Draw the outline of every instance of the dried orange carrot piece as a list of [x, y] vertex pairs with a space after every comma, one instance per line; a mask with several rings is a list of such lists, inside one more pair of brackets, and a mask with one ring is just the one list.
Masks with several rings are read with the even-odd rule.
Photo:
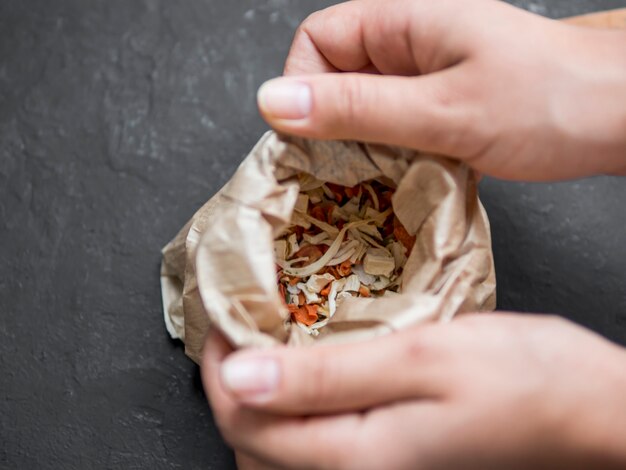
[[407, 257], [410, 253], [416, 240], [416, 236], [411, 236], [406, 230], [402, 224], [397, 217], [394, 217], [394, 229], [393, 233], [396, 238], [407, 250]]
[[301, 305], [305, 304], [306, 299], [303, 293], [301, 291], [298, 295], [299, 305]]
[[330, 205], [326, 205], [323, 207], [326, 217], [326, 219], [325, 219], [328, 224], [332, 224], [332, 216], [333, 210], [335, 206], [328, 204]]
[[392, 206], [392, 201], [393, 191], [389, 190], [384, 190], [386, 191], [383, 191], [378, 194], [379, 204], [379, 209], [381, 212], [386, 210], [387, 209]]
[[359, 294], [363, 297], [370, 297], [370, 289], [362, 285], [359, 289]]
[[321, 221], [326, 221], [326, 214], [323, 208], [319, 205], [315, 205], [311, 208], [310, 212], [310, 216], [315, 218]]
[[345, 277], [349, 275], [352, 271], [352, 264], [350, 260], [349, 259], [344, 261], [337, 267], [337, 272], [338, 272], [340, 276]]
[[279, 283], [279, 293], [280, 299], [283, 305], [287, 307], [288, 307], [286, 300], [286, 289], [284, 285], [285, 284]]
[[348, 198], [352, 198], [359, 195], [361, 192], [361, 186], [362, 185], [358, 184], [352, 187], [345, 187], [344, 192], [345, 190], [345, 193]]
[[293, 256], [293, 258], [309, 257], [306, 264], [310, 264], [316, 261], [322, 257], [323, 253], [319, 245], [308, 245], [299, 249]]
[[289, 308], [293, 318], [300, 323], [309, 326], [315, 323], [318, 319], [318, 313], [317, 315], [318, 305], [305, 305], [295, 309]]
[[337, 279], [341, 277], [337, 271], [336, 266], [326, 266], [320, 270], [318, 274], [324, 274], [328, 273], [335, 277]]
[[343, 201], [346, 187], [332, 183], [326, 183], [326, 185], [334, 195], [335, 199], [339, 204]]
[[329, 284], [324, 287], [324, 288], [321, 289], [320, 294], [321, 296], [328, 297], [329, 294], [331, 289], [331, 284]]

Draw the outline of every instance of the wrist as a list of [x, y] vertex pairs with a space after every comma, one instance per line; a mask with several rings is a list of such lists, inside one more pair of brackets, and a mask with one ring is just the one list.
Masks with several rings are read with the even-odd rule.
[[562, 92], [558, 93], [559, 119], [559, 129], [572, 144], [579, 155], [578, 165], [589, 167], [590, 173], [601, 174], [626, 174], [626, 98], [626, 36], [626, 32], [621, 30], [600, 30], [568, 26], [570, 31], [561, 37], [566, 63], [562, 80]]
[[567, 435], [569, 440], [568, 445], [572, 455], [580, 455], [580, 461], [596, 465], [601, 465], [601, 468], [626, 468], [626, 350], [611, 346], [612, 351], [604, 357], [604, 361], [598, 365], [597, 377], [588, 379], [595, 382], [594, 386], [590, 388], [591, 393], [586, 394], [576, 408], [572, 410], [572, 418]]

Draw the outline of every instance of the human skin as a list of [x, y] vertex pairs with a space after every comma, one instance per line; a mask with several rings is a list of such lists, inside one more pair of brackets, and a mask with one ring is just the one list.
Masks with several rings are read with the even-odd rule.
[[[204, 384], [219, 427], [247, 468], [367, 469], [510, 468], [626, 468], [626, 351], [598, 336], [557, 317], [499, 314], [464, 315], [449, 324], [424, 325], [367, 342], [348, 345], [233, 352], [216, 332], [207, 338], [202, 367]], [[286, 63], [284, 77], [267, 82], [259, 91], [259, 109], [272, 128], [289, 133], [324, 139], [354, 139], [400, 145], [456, 157], [480, 172], [505, 179], [544, 181], [604, 174], [626, 174], [626, 98], [626, 32], [589, 30], [557, 23], [490, 0], [363, 0], [341, 4], [310, 16], [299, 28]]]
[[428, 324], [362, 343], [298, 348], [281, 347], [259, 351], [248, 350], [236, 352], [214, 331], [206, 341], [202, 367], [203, 380], [217, 423], [227, 441], [238, 451], [257, 460], [253, 468], [324, 469], [407, 469], [626, 468], [626, 352], [621, 348], [584, 329], [558, 317], [498, 313], [462, 315], [450, 324]]
[[267, 82], [259, 92], [259, 105], [262, 115], [276, 130], [321, 139], [353, 139], [405, 146], [459, 158], [485, 174], [507, 179], [536, 181], [566, 179], [602, 173], [623, 174], [626, 170], [626, 99], [626, 71], [626, 32], [580, 28], [546, 19], [493, 0], [367, 0], [344, 3], [313, 14], [299, 27], [285, 65], [285, 77]]

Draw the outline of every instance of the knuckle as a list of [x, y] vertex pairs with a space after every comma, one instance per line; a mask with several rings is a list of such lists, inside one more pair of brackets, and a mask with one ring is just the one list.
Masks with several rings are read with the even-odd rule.
[[311, 364], [311, 369], [307, 381], [301, 381], [305, 388], [301, 394], [305, 396], [312, 408], [316, 409], [321, 408], [323, 404], [328, 404], [333, 398], [336, 387], [333, 370], [333, 365], [327, 353], [320, 353]]
[[338, 118], [343, 125], [350, 125], [358, 121], [359, 117], [363, 115], [363, 89], [359, 80], [353, 77], [345, 77], [339, 84], [337, 105], [338, 107]]
[[408, 332], [400, 343], [400, 354], [401, 360], [405, 360], [410, 364], [418, 360], [422, 360], [425, 356], [429, 356], [433, 354], [433, 346], [427, 338], [427, 334], [423, 334], [423, 330], [431, 328], [424, 326], [417, 329], [411, 330]]
[[304, 38], [311, 38], [311, 31], [315, 29], [320, 22], [321, 18], [321, 11], [315, 11], [307, 16], [300, 24], [296, 30], [294, 39], [296, 40]]

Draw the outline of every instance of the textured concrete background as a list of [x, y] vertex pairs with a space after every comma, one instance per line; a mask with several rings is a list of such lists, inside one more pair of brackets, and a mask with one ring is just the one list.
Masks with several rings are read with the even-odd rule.
[[[272, 0], [115, 0], [86, 2], [82, 0], [19, 0], [0, 4], [0, 468], [144, 468], [233, 469], [232, 456], [219, 438], [203, 395], [197, 368], [184, 357], [181, 346], [169, 340], [162, 324], [158, 280], [159, 250], [200, 205], [221, 187], [266, 127], [256, 113], [254, 94], [260, 83], [279, 73], [295, 27], [309, 12], [335, 2]], [[501, 308], [562, 313], [626, 345], [626, 242], [626, 179], [597, 178], [564, 184], [538, 185], [483, 181], [482, 195], [492, 221]], [[624, 1], [554, 0], [513, 3], [545, 15], [557, 17], [626, 5]]]

